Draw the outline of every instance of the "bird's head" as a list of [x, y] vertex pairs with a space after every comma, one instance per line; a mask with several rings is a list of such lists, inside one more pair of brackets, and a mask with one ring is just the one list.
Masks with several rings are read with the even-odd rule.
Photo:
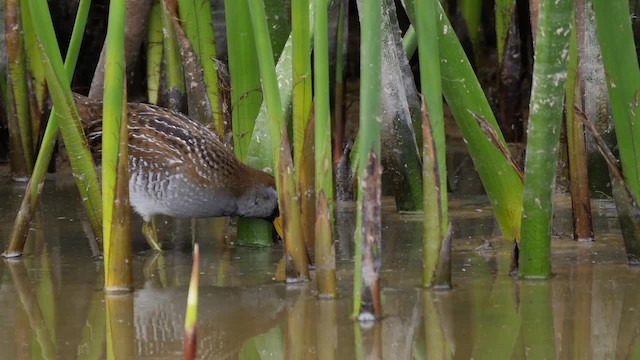
[[279, 216], [278, 199], [276, 188], [266, 184], [259, 184], [248, 189], [239, 197], [237, 204], [237, 212], [239, 216], [254, 218], [262, 218], [270, 221], [274, 221]]

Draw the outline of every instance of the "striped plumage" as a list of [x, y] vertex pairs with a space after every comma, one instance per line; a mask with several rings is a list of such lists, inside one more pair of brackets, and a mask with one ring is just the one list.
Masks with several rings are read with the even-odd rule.
[[[279, 214], [274, 179], [271, 175], [247, 166], [238, 161], [230, 150], [224, 146], [217, 136], [206, 127], [177, 112], [149, 104], [129, 103], [128, 108], [130, 191], [130, 202], [135, 211], [141, 215], [145, 222], [149, 222], [153, 215], [160, 214], [178, 217], [198, 217], [237, 216], [273, 219]], [[92, 153], [98, 158], [101, 152], [102, 124], [102, 102], [79, 95], [74, 95]]]

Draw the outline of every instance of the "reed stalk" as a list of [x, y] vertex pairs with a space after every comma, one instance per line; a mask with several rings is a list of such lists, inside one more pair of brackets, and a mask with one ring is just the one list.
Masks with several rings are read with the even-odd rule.
[[[21, 256], [27, 237], [31, 221], [35, 213], [42, 189], [49, 164], [51, 160], [57, 137], [59, 120], [55, 106], [51, 112], [45, 130], [41, 145], [36, 161], [33, 172], [25, 191], [20, 208], [16, 217], [7, 249], [2, 255], [6, 257]], [[90, 6], [90, 0], [81, 0], [78, 6], [78, 10], [64, 66], [68, 82], [71, 81], [77, 60]], [[101, 238], [101, 232], [95, 235], [99, 243], [102, 243]]]
[[[263, 100], [256, 119], [245, 160], [246, 164], [273, 174], [273, 159], [272, 144], [269, 132], [269, 117], [266, 104]], [[276, 71], [282, 111], [285, 115], [290, 111], [292, 104], [292, 96], [294, 85], [292, 67], [292, 37], [290, 36], [283, 48], [276, 66]], [[256, 245], [264, 246], [271, 246], [271, 241], [272, 225], [263, 220], [253, 219], [240, 219], [239, 226], [238, 241], [253, 240], [262, 241]], [[309, 2], [309, 24], [313, 23], [313, 2]], [[307, 129], [304, 141], [310, 143], [314, 135]], [[312, 161], [306, 161], [303, 167], [313, 169], [314, 165]], [[309, 151], [312, 147], [303, 145], [305, 151]], [[301, 173], [305, 175], [309, 173], [302, 168]], [[312, 216], [310, 221], [316, 221]], [[309, 29], [313, 32], [313, 25]], [[306, 212], [305, 217], [310, 215]], [[308, 139], [311, 134], [311, 140]]]
[[[217, 132], [217, 127], [207, 89], [210, 88], [205, 81], [203, 69], [196, 53], [181, 24], [178, 19], [178, 14], [172, 12], [171, 17], [173, 21], [176, 36], [179, 46], [182, 62], [182, 66], [185, 84], [189, 84], [186, 88], [187, 112], [189, 117], [198, 121], [203, 124], [212, 126], [214, 132]], [[220, 139], [224, 139], [224, 127], [222, 123], [222, 130], [218, 135]], [[178, 11], [177, 6], [168, 6], [170, 11]], [[168, 2], [168, 4], [174, 4], [175, 2]], [[218, 83], [215, 84], [217, 89]], [[218, 80], [216, 73], [216, 81]]]
[[169, 8], [177, 6], [175, 1], [166, 0], [162, 0], [163, 12], [162, 10], [163, 38], [163, 43], [164, 65], [166, 84], [166, 97], [168, 101], [167, 107], [172, 110], [177, 111], [183, 111], [185, 91], [185, 85], [183, 76], [182, 61], [179, 50], [179, 46], [172, 17], [176, 12], [175, 8]]
[[24, 54], [26, 62], [31, 92], [30, 91], [31, 127], [31, 143], [34, 154], [37, 152], [37, 147], [42, 126], [42, 117], [46, 104], [46, 80], [44, 71], [44, 67], [40, 60], [40, 56], [38, 50], [37, 36], [34, 30], [29, 8], [28, 0], [20, 0], [20, 8], [23, 41]]
[[147, 93], [147, 100], [152, 104], [158, 104], [161, 78], [163, 50], [163, 39], [162, 6], [159, 0], [154, 0], [150, 12], [147, 34], [147, 51], [146, 55], [147, 61], [146, 65]]
[[348, 0], [341, 0], [339, 7], [339, 14], [336, 38], [335, 69], [334, 107], [333, 126], [333, 159], [335, 165], [343, 154], [345, 123], [345, 73], [346, 75], [345, 67], [347, 56], [348, 27], [349, 5]]
[[124, 48], [125, 34], [126, 0], [110, 1], [108, 25], [106, 41], [106, 60], [104, 92], [102, 151], [102, 198], [104, 206], [103, 213], [105, 277], [105, 291], [126, 291], [131, 289], [133, 285], [130, 228], [128, 156], [128, 125], [125, 74], [126, 70]]
[[[314, 142], [313, 129], [310, 119], [312, 100], [311, 48], [310, 25], [313, 21], [309, 19], [310, 11], [309, 0], [296, 0], [291, 2], [291, 32], [290, 36], [292, 48], [292, 76], [293, 82], [292, 105], [292, 122], [293, 158], [296, 169], [296, 184], [301, 195], [300, 203], [301, 207], [302, 223], [307, 224], [316, 223], [316, 195], [314, 191], [314, 169], [313, 156]], [[304, 226], [303, 231], [304, 240], [310, 259], [314, 257], [314, 226]]]
[[512, 17], [512, 9], [515, 5], [515, 0], [495, 0], [495, 19], [496, 41], [498, 58], [498, 62], [501, 63], [503, 58], [504, 49]]
[[[311, 51], [311, 46], [309, 10], [309, 0], [293, 0], [291, 3], [292, 25], [291, 37], [293, 54], [292, 62], [293, 74], [293, 94], [292, 111], [294, 163], [298, 167], [301, 163], [305, 134], [311, 111], [312, 97], [312, 88], [311, 61], [310, 57]], [[315, 19], [314, 23], [316, 28], [315, 33], [319, 35], [314, 37], [314, 65], [318, 58], [315, 54], [318, 49], [318, 39], [327, 41], [325, 34], [318, 34], [318, 23], [319, 9], [328, 7], [326, 2], [316, 3]], [[318, 97], [315, 93], [316, 117], [318, 109]], [[314, 75], [314, 80], [318, 75], [316, 67]], [[328, 56], [328, 48], [323, 56]], [[322, 66], [322, 71], [329, 71]], [[301, 174], [298, 172], [298, 182]], [[326, 105], [328, 110], [328, 99]]]
[[381, 78], [381, 28], [382, 16], [380, 0], [370, 0], [361, 5], [361, 78], [360, 87], [361, 91], [358, 160], [358, 179], [356, 229], [355, 236], [354, 303], [354, 316], [361, 321], [372, 321], [382, 316], [382, 306], [380, 296], [381, 234], [381, 163], [380, 112]]
[[197, 344], [197, 322], [198, 300], [198, 293], [200, 265], [199, 245], [196, 243], [193, 250], [193, 262], [187, 300], [187, 305], [185, 321], [185, 331], [183, 347], [183, 358], [186, 360], [191, 360], [196, 358]]
[[[443, 94], [463, 137], [491, 204], [496, 218], [505, 238], [511, 240], [520, 238], [520, 231], [522, 204], [522, 181], [509, 161], [485, 134], [474, 117], [474, 113], [483, 117], [499, 136], [498, 140], [506, 147], [506, 143], [501, 133], [493, 112], [459, 41], [452, 28], [447, 16], [441, 5], [437, 6], [438, 45], [441, 59], [440, 68]], [[413, 0], [407, 0], [405, 9], [415, 25]]]
[[26, 60], [24, 54], [24, 42], [21, 35], [22, 29], [20, 18], [20, 9], [18, 0], [6, 0], [5, 5], [5, 33], [8, 73], [8, 82], [7, 113], [10, 136], [10, 151], [12, 172], [15, 179], [25, 179], [31, 175], [34, 164], [34, 148], [32, 130]]
[[529, 118], [524, 180], [524, 191], [522, 207], [522, 237], [520, 245], [520, 260], [519, 269], [520, 275], [526, 278], [548, 278], [551, 272], [550, 256], [552, 211], [555, 186], [556, 164], [558, 156], [559, 137], [564, 103], [562, 99], [565, 91], [569, 50], [569, 40], [573, 23], [573, 0], [542, 0], [540, 6], [537, 40]]
[[235, 155], [242, 161], [246, 161], [248, 148], [252, 137], [254, 123], [262, 101], [262, 94], [260, 90], [260, 76], [254, 38], [252, 30], [248, 4], [246, 0], [225, 0], [225, 13], [227, 28], [227, 35], [229, 70], [232, 87], [231, 92], [232, 114], [232, 123]]
[[[252, 30], [248, 4], [246, 0], [225, 0], [225, 12], [227, 31], [229, 73], [231, 81], [231, 108], [234, 150], [237, 158], [251, 166], [262, 170], [269, 169], [273, 170], [271, 147], [262, 147], [262, 151], [252, 153], [256, 161], [251, 161], [249, 148], [253, 138], [257, 138], [258, 144], [264, 142], [268, 135], [262, 136], [253, 134], [263, 97], [260, 91], [260, 76], [254, 38]], [[246, 246], [271, 246], [272, 225], [266, 221], [258, 219], [238, 219], [237, 243]], [[265, 107], [265, 121], [267, 112]]]
[[34, 26], [41, 44], [39, 48], [45, 69], [48, 85], [53, 103], [59, 116], [61, 133], [68, 153], [73, 173], [84, 205], [87, 211], [87, 215], [95, 236], [100, 238], [102, 234], [102, 208], [100, 190], [95, 168], [87, 142], [83, 132], [81, 123], [70, 88], [68, 78], [64, 68], [46, 0], [31, 0], [30, 5]]
[[315, 191], [316, 197], [315, 246], [316, 283], [319, 296], [332, 298], [336, 296], [335, 262], [335, 252], [332, 233], [333, 219], [333, 164], [331, 154], [331, 139], [327, 134], [331, 133], [329, 75], [328, 15], [328, 2], [324, 0], [316, 0], [315, 12], [314, 55], [315, 137]]
[[472, 45], [474, 55], [477, 59], [477, 53], [479, 49], [479, 38], [481, 24], [482, 10], [482, 0], [462, 0], [459, 2], [460, 12], [465, 21]]
[[611, 109], [619, 153], [625, 180], [629, 185], [636, 200], [640, 199], [640, 138], [637, 134], [640, 134], [640, 102], [638, 98], [638, 92], [640, 88], [640, 71], [636, 54], [628, 6], [627, 2], [620, 2], [608, 3], [601, 0], [594, 0], [593, 4], [596, 22], [598, 39], [601, 51], [606, 76]]
[[577, 44], [577, 30], [574, 25], [570, 41], [570, 48], [565, 100], [567, 137], [570, 183], [573, 217], [573, 236], [576, 241], [592, 241], [594, 236], [592, 223], [589, 185], [584, 127], [580, 118], [575, 112], [574, 106], [582, 107], [579, 83]]
[[416, 32], [418, 39], [418, 51], [421, 68], [421, 88], [424, 96], [423, 121], [422, 127], [423, 137], [424, 233], [422, 286], [429, 287], [436, 285], [444, 285], [433, 283], [433, 277], [438, 266], [441, 246], [448, 227], [448, 214], [445, 142], [445, 137], [440, 66], [440, 58], [437, 39], [436, 16], [436, 0], [415, 0]]
[[[213, 118], [213, 123], [215, 131], [221, 139], [224, 138], [224, 125], [218, 86], [218, 70], [215, 60], [217, 56], [215, 44], [214, 30], [212, 24], [211, 6], [210, 1], [200, 0], [178, 1], [180, 18], [184, 30], [199, 63], [206, 94], [210, 104], [210, 108]], [[193, 99], [197, 104], [201, 101], [197, 99]], [[187, 82], [193, 87], [194, 83]]]
[[248, 0], [255, 41], [264, 99], [267, 105], [270, 120], [269, 124], [272, 149], [274, 156], [274, 168], [277, 169], [276, 182], [280, 203], [280, 210], [284, 220], [284, 238], [286, 253], [292, 260], [295, 269], [294, 278], [289, 277], [290, 281], [309, 280], [307, 255], [302, 237], [302, 225], [300, 221], [300, 209], [299, 196], [294, 183], [295, 175], [287, 135], [287, 131], [282, 110], [273, 56], [263, 0]]

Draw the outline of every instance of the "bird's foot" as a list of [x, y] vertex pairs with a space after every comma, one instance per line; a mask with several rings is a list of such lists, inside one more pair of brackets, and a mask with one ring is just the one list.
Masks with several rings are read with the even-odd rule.
[[155, 222], [155, 218], [152, 218], [150, 222], [144, 221], [142, 228], [142, 232], [147, 242], [151, 248], [157, 251], [164, 251], [158, 238], [157, 230]]

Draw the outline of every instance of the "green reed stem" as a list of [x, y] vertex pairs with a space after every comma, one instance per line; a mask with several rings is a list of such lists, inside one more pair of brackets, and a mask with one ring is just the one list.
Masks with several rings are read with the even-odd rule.
[[105, 290], [110, 291], [130, 290], [133, 284], [132, 269], [130, 226], [128, 157], [128, 137], [125, 72], [126, 68], [124, 48], [125, 34], [126, 0], [114, 0], [110, 2], [108, 27], [106, 41], [107, 41], [104, 91], [102, 153], [103, 211], [105, 278]]
[[461, 14], [464, 19], [466, 23], [470, 39], [473, 47], [474, 57], [479, 48], [479, 38], [481, 21], [482, 9], [482, 0], [461, 0], [459, 4]]
[[573, 23], [573, 0], [542, 0], [539, 14], [531, 99], [525, 167], [522, 221], [522, 239], [520, 245], [520, 275], [526, 278], [548, 278], [551, 272], [550, 255], [551, 236], [552, 200], [555, 187], [556, 164], [558, 155], [559, 137], [564, 103], [563, 98], [567, 73], [567, 62], [569, 51], [569, 39]]
[[206, 87], [206, 93], [210, 103], [213, 115], [215, 131], [222, 139], [224, 136], [224, 126], [222, 112], [220, 104], [218, 85], [218, 70], [214, 60], [217, 58], [213, 25], [212, 26], [211, 4], [209, 0], [188, 0], [188, 1], [178, 1], [180, 18], [188, 39], [201, 66], [203, 79]]
[[[312, 92], [311, 63], [310, 59], [311, 49], [310, 31], [309, 8], [309, 0], [294, 0], [291, 2], [292, 24], [291, 36], [293, 51], [293, 107], [292, 116], [293, 130], [294, 164], [300, 167], [303, 150], [303, 145], [311, 108]], [[316, 28], [317, 26], [317, 20], [318, 12], [316, 12]], [[316, 105], [318, 100], [316, 93]], [[296, 174], [300, 177], [300, 171]], [[315, 46], [317, 47], [317, 37]], [[317, 77], [317, 68], [315, 74]]]
[[260, 90], [260, 76], [253, 32], [251, 25], [251, 20], [249, 16], [249, 8], [246, 0], [225, 0], [225, 13], [227, 28], [227, 36], [229, 67], [229, 73], [231, 80], [232, 123], [235, 155], [244, 162], [247, 156], [247, 150], [251, 140], [254, 127], [254, 123], [262, 101], [262, 94]]
[[[314, 27], [314, 79], [315, 115], [315, 187], [317, 210], [315, 228], [315, 254], [317, 290], [320, 296], [336, 297], [335, 265], [335, 252], [332, 233], [333, 215], [333, 169], [331, 139], [329, 135], [331, 131], [329, 77], [328, 12], [328, 2], [324, 0], [316, 0]], [[342, 46], [341, 42], [338, 47]]]
[[[379, 170], [381, 149], [380, 126], [379, 118], [380, 114], [381, 69], [381, 27], [382, 17], [380, 0], [371, 0], [362, 4], [361, 27], [361, 89], [359, 141], [358, 166], [358, 182], [356, 228], [355, 236], [354, 303], [353, 315], [358, 317], [363, 315], [363, 296], [379, 297], [379, 288], [372, 287], [373, 283], [379, 282], [379, 267], [373, 269], [367, 268], [368, 277], [362, 276], [366, 265], [363, 260], [367, 257], [379, 258], [381, 254], [380, 241], [381, 234], [376, 231], [380, 223], [379, 212], [373, 211], [373, 216], [365, 217], [365, 205], [370, 211], [375, 205], [375, 200], [369, 197], [365, 203], [365, 196], [369, 189], [369, 195], [379, 196], [381, 189], [375, 188], [376, 174]], [[372, 236], [373, 243], [366, 244], [367, 239], [366, 235]], [[381, 316], [381, 309], [375, 313], [370, 315]], [[373, 228], [371, 233], [367, 233], [367, 225]], [[366, 313], [374, 309], [365, 308]], [[369, 253], [364, 252], [368, 249]]]
[[154, 0], [150, 12], [147, 34], [147, 65], [146, 69], [147, 75], [147, 94], [149, 103], [154, 104], [158, 104], [162, 68], [163, 42], [162, 6], [159, 0]]
[[[274, 168], [278, 170], [276, 181], [280, 203], [280, 210], [284, 217], [285, 246], [288, 253], [292, 258], [297, 277], [301, 279], [308, 279], [308, 267], [306, 250], [302, 238], [302, 230], [300, 220], [300, 208], [299, 197], [293, 179], [290, 175], [294, 174], [293, 165], [289, 148], [279, 91], [265, 11], [263, 0], [248, 0], [251, 16], [264, 98], [267, 105], [270, 121], [270, 134], [274, 159]], [[283, 177], [287, 178], [283, 184]]]
[[31, 175], [34, 162], [34, 150], [30, 106], [30, 98], [28, 85], [26, 60], [24, 54], [24, 42], [21, 35], [23, 29], [20, 21], [18, 0], [7, 0], [5, 6], [5, 22], [6, 30], [5, 35], [6, 43], [8, 74], [8, 109], [7, 113], [11, 144], [12, 159], [14, 163], [11, 167], [15, 177], [26, 177]]
[[171, 17], [172, 12], [168, 9], [168, 5], [167, 1], [162, 0], [163, 47], [165, 70], [165, 76], [169, 102], [167, 107], [175, 111], [182, 111], [185, 88], [182, 65], [182, 60], [180, 56], [179, 47], [174, 24]]
[[[433, 285], [432, 280], [438, 264], [442, 242], [448, 227], [448, 215], [445, 138], [440, 61], [440, 57], [437, 39], [436, 11], [437, 5], [436, 0], [415, 0], [416, 28], [416, 33], [418, 37], [418, 48], [421, 72], [421, 87], [426, 107], [428, 121], [423, 123], [424, 141], [423, 157], [424, 217], [423, 279], [421, 285], [428, 287]], [[431, 127], [429, 131], [433, 142], [433, 149], [428, 144], [426, 126]]]
[[512, 16], [512, 9], [515, 4], [515, 0], [495, 0], [495, 25], [498, 56], [498, 63], [502, 62], [505, 44]]
[[[260, 88], [260, 76], [252, 27], [247, 0], [225, 0], [225, 13], [227, 28], [227, 36], [229, 67], [229, 73], [231, 81], [231, 90], [232, 122], [234, 149], [236, 156], [242, 161], [253, 167], [263, 170], [268, 169], [273, 170], [273, 152], [272, 147], [264, 142], [269, 141], [268, 126], [258, 127], [256, 117], [258, 116], [263, 98]], [[237, 240], [240, 245], [263, 246], [271, 246], [272, 224], [260, 219], [239, 219]], [[257, 140], [260, 151], [254, 152], [249, 151], [253, 139]], [[266, 130], [264, 134], [254, 135], [254, 128]], [[266, 106], [264, 110], [265, 124], [268, 124]], [[248, 157], [254, 157], [253, 161]]]

